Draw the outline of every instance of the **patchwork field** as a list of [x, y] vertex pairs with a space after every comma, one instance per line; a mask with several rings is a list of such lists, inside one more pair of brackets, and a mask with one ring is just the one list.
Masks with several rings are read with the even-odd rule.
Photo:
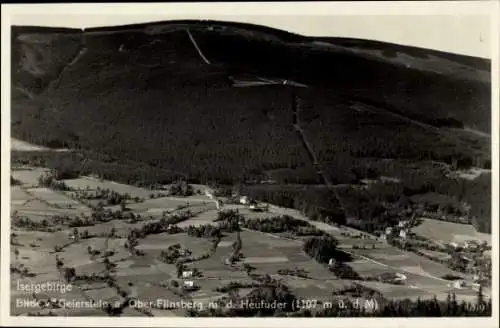
[[[20, 171], [13, 170], [13, 176], [20, 177], [21, 185], [11, 187], [11, 212], [17, 215], [13, 219], [27, 218], [38, 224], [45, 222], [54, 232], [44, 232], [25, 226], [13, 226], [11, 240], [11, 283], [12, 291], [11, 312], [16, 315], [34, 313], [33, 309], [16, 306], [15, 300], [21, 297], [43, 299], [63, 297], [74, 302], [105, 301], [121, 304], [128, 298], [151, 302], [160, 299], [172, 302], [184, 300], [202, 307], [228, 294], [217, 289], [236, 282], [244, 286], [233, 291], [242, 296], [248, 294], [256, 283], [255, 276], [267, 275], [287, 285], [298, 298], [327, 301], [332, 299], [333, 292], [352, 285], [352, 280], [340, 279], [324, 265], [313, 260], [302, 250], [304, 238], [286, 238], [277, 235], [244, 229], [240, 233], [241, 244], [240, 259], [231, 265], [226, 261], [232, 256], [237, 233], [225, 233], [213, 252], [213, 239], [192, 237], [184, 233], [154, 233], [138, 239], [132, 252], [128, 247], [132, 230], [139, 230], [152, 223], [159, 222], [164, 213], [189, 210], [193, 215], [176, 225], [181, 229], [190, 226], [217, 225], [218, 212], [214, 201], [205, 196], [149, 198], [150, 190], [88, 178], [65, 180], [68, 186], [85, 190], [98, 188], [107, 188], [133, 196], [144, 197], [143, 201], [126, 203], [127, 211], [141, 216], [142, 220], [114, 219], [74, 228], [69, 226], [67, 221], [54, 221], [55, 216], [70, 217], [93, 214], [93, 210], [70, 197], [68, 193], [37, 187], [38, 176], [44, 170]], [[339, 248], [352, 255], [354, 259], [347, 264], [363, 278], [372, 278], [385, 273], [399, 273], [406, 276], [405, 284], [399, 285], [365, 280], [363, 284], [380, 292], [387, 298], [445, 297], [450, 289], [448, 282], [440, 278], [445, 274], [455, 273], [444, 266], [411, 253], [401, 251], [379, 240], [358, 238], [354, 230], [332, 227], [320, 222], [312, 222], [296, 211], [272, 207], [271, 212], [255, 212], [242, 205], [229, 205], [224, 208], [236, 210], [246, 219], [263, 219], [285, 214], [308, 222], [338, 239]], [[181, 316], [185, 314], [185, 308], [140, 308], [132, 303], [121, 309], [123, 316]], [[60, 292], [42, 293], [29, 293], [19, 289], [19, 285], [28, 282], [41, 283], [51, 281], [74, 286], [72, 292], [62, 296]], [[178, 257], [188, 259], [181, 270], [197, 272], [195, 276], [183, 278], [174, 261], [167, 263], [163, 257], [173, 246], [184, 252]], [[460, 236], [471, 232], [458, 225], [445, 225], [455, 229], [450, 232], [433, 226], [437, 221], [426, 222], [416, 229], [431, 236], [436, 231], [425, 231], [421, 229], [438, 230], [441, 235]], [[107, 309], [101, 308], [52, 308], [52, 313], [64, 315], [106, 315]], [[469, 287], [457, 290], [457, 295], [472, 297], [475, 293]], [[190, 281], [197, 287], [187, 293], [181, 286]], [[72, 281], [67, 281], [68, 267], [74, 269]], [[114, 281], [110, 285], [109, 278], [99, 279], [106, 271]], [[75, 228], [80, 237], [83, 233], [87, 238], [73, 237]], [[290, 273], [302, 271], [300, 278]], [[46, 313], [48, 309], [42, 308], [37, 312]], [[115, 212], [120, 206], [110, 206]]]
[[446, 274], [458, 274], [451, 270], [444, 265], [430, 260], [410, 252], [406, 252], [393, 248], [386, 248], [384, 249], [366, 250], [360, 249], [356, 250], [355, 254], [361, 255], [377, 262], [389, 266], [387, 267], [399, 268], [403, 271], [418, 274], [424, 276], [433, 276], [440, 277]]

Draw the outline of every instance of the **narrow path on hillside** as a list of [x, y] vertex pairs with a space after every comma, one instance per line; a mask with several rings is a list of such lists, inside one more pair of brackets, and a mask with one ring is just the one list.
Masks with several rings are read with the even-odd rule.
[[491, 138], [491, 134], [486, 133], [475, 129], [464, 127], [466, 128], [462, 129], [477, 136], [485, 138]]
[[49, 148], [42, 146], [29, 143], [29, 142], [13, 138], [11, 138], [10, 147], [12, 151], [46, 151], [50, 150]]
[[211, 64], [211, 63], [203, 53], [199, 47], [196, 41], [192, 35], [189, 29], [186, 29], [187, 35], [188, 33], [189, 38], [193, 44], [198, 53], [203, 60], [206, 64]]
[[61, 81], [66, 71], [80, 60], [87, 51], [87, 50], [88, 49], [83, 46], [83, 35], [82, 33], [81, 40], [80, 49], [75, 54], [59, 72], [55, 78], [51, 81], [41, 93], [42, 94], [44, 93], [51, 88], [58, 88]]
[[23, 94], [30, 99], [33, 100], [35, 97], [31, 92], [20, 86], [13, 86], [16, 90]]
[[49, 85], [46, 90], [53, 86], [56, 88], [58, 88], [63, 76], [67, 70], [78, 62], [81, 58], [87, 52], [87, 48], [81, 48], [79, 51], [72, 59], [68, 64], [64, 66], [55, 80], [50, 84]]

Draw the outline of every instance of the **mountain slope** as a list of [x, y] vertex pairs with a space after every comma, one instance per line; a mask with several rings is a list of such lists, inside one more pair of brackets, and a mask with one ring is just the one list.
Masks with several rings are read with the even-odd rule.
[[[174, 21], [118, 27], [73, 30], [27, 27], [13, 27], [12, 96], [12, 133], [14, 137], [47, 146], [76, 148], [106, 156], [109, 162], [133, 161], [165, 171], [180, 173], [193, 181], [230, 183], [271, 178], [281, 183], [322, 184], [318, 171], [324, 172], [333, 183], [355, 183], [382, 159], [412, 162], [436, 161], [459, 167], [478, 166], [488, 168], [490, 164], [490, 94], [489, 61], [485, 60], [370, 41], [335, 38], [311, 38], [255, 25], [207, 21]], [[297, 99], [300, 103], [300, 129], [294, 126]], [[305, 135], [310, 149], [304, 148]], [[310, 160], [313, 151], [317, 164]]]

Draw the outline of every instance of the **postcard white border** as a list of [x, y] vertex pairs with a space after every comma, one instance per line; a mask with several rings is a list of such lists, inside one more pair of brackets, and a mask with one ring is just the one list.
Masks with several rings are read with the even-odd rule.
[[[173, 15], [182, 18], [205, 18], [217, 15], [225, 15], [229, 20], [232, 15], [268, 15], [272, 16], [285, 15], [384, 15], [484, 15], [491, 19], [492, 100], [492, 169], [493, 173], [492, 194], [493, 200], [500, 200], [499, 187], [499, 75], [499, 3], [495, 1], [448, 1], [430, 2], [422, 1], [400, 2], [361, 2], [262, 3], [213, 3], [141, 4], [137, 3], [87, 4], [48, 4], [2, 5], [2, 45], [1, 54], [2, 60], [1, 121], [2, 141], [1, 154], [1, 181], [2, 185], [1, 202], [1, 294], [0, 325], [5, 326], [52, 326], [71, 327], [78, 326], [101, 327], [107, 326], [140, 327], [276, 327], [306, 326], [321, 327], [384, 327], [421, 327], [423, 319], [426, 326], [444, 327], [498, 327], [498, 292], [499, 208], [499, 201], [493, 201], [492, 207], [493, 279], [492, 295], [493, 303], [493, 316], [490, 318], [313, 318], [185, 318], [179, 317], [145, 318], [125, 317], [121, 318], [71, 317], [9, 317], [10, 302], [9, 241], [10, 222], [9, 218], [10, 208], [10, 62], [10, 26], [14, 24], [13, 17], [17, 15], [36, 15], [53, 14], [60, 15], [61, 23], [67, 15], [106, 15], [113, 16], [142, 15], [145, 22], [159, 20], [158, 12], [166, 12], [171, 20]], [[56, 20], [53, 26], [62, 26]], [[155, 17], [151, 21], [148, 17]]]

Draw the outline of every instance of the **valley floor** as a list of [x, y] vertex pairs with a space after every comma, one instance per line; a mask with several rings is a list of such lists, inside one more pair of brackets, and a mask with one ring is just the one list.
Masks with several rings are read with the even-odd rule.
[[[161, 300], [172, 302], [186, 301], [204, 308], [228, 294], [216, 289], [233, 281], [251, 284], [253, 279], [241, 268], [224, 263], [236, 238], [234, 233], [226, 234], [210, 257], [190, 262], [187, 267], [201, 272], [201, 277], [177, 278], [176, 266], [159, 260], [161, 253], [170, 245], [178, 244], [191, 252], [191, 257], [200, 258], [210, 247], [209, 239], [191, 237], [184, 233], [171, 234], [163, 233], [150, 235], [140, 240], [136, 248], [142, 251], [142, 255], [132, 254], [125, 246], [130, 230], [152, 222], [159, 222], [164, 215], [190, 210], [193, 216], [177, 225], [183, 227], [215, 224], [218, 211], [215, 201], [204, 194], [206, 187], [198, 184], [199, 194], [188, 197], [149, 197], [153, 191], [114, 182], [84, 177], [64, 181], [71, 191], [61, 191], [38, 187], [38, 177], [46, 171], [41, 168], [13, 169], [12, 175], [20, 184], [11, 187], [11, 314], [16, 315], [51, 312], [56, 315], [104, 315], [103, 302], [119, 303], [131, 298], [136, 301], [122, 312], [123, 316], [164, 316], [185, 315], [186, 308], [165, 309], [157, 303]], [[253, 212], [246, 205], [228, 204], [224, 209], [234, 209], [249, 220], [284, 215], [305, 221], [339, 240], [339, 248], [354, 256], [350, 265], [360, 276], [387, 273], [405, 274], [406, 284], [398, 285], [365, 280], [360, 283], [379, 292], [389, 299], [446, 298], [451, 288], [448, 281], [440, 277], [447, 274], [457, 274], [444, 265], [393, 247], [378, 238], [350, 228], [336, 227], [310, 220], [295, 210], [270, 205], [268, 212]], [[268, 274], [285, 282], [299, 298], [324, 302], [331, 301], [333, 291], [352, 285], [353, 281], [338, 278], [323, 265], [313, 260], [301, 250], [302, 240], [245, 229], [241, 234], [243, 263], [252, 264], [255, 273]], [[126, 211], [140, 218], [135, 221], [118, 219], [77, 228], [80, 234], [85, 231], [89, 238], [75, 238], [71, 236], [75, 228], [68, 224], [76, 217], [92, 215], [91, 204], [79, 201], [74, 195], [99, 189], [109, 189], [138, 199], [127, 201]], [[64, 267], [74, 268], [76, 275], [100, 274], [105, 271], [105, 260], [115, 264], [115, 283], [111, 286], [104, 281], [80, 280], [69, 283], [65, 281], [66, 271], [56, 265], [57, 260], [64, 261]], [[42, 284], [48, 282], [72, 285], [71, 291], [27, 292], [19, 288], [20, 284]], [[66, 306], [37, 308], [23, 305], [22, 300], [46, 300], [51, 298], [64, 299]], [[466, 286], [454, 290], [459, 300], [474, 300], [477, 294], [471, 287], [472, 277], [465, 276]], [[173, 279], [181, 283], [193, 282], [199, 289], [186, 295], [169, 284]], [[300, 268], [308, 272], [308, 279], [277, 274], [278, 270]], [[19, 226], [19, 218], [28, 218], [36, 227]], [[483, 293], [487, 298], [491, 290], [484, 289]], [[150, 305], [141, 308], [139, 300]], [[89, 249], [97, 250], [99, 254], [91, 254]], [[355, 236], [360, 234], [367, 236], [362, 239]], [[85, 307], [90, 302], [99, 305]], [[116, 205], [105, 207], [116, 210]], [[69, 302], [81, 304], [72, 307]], [[238, 291], [245, 294], [245, 287]]]

